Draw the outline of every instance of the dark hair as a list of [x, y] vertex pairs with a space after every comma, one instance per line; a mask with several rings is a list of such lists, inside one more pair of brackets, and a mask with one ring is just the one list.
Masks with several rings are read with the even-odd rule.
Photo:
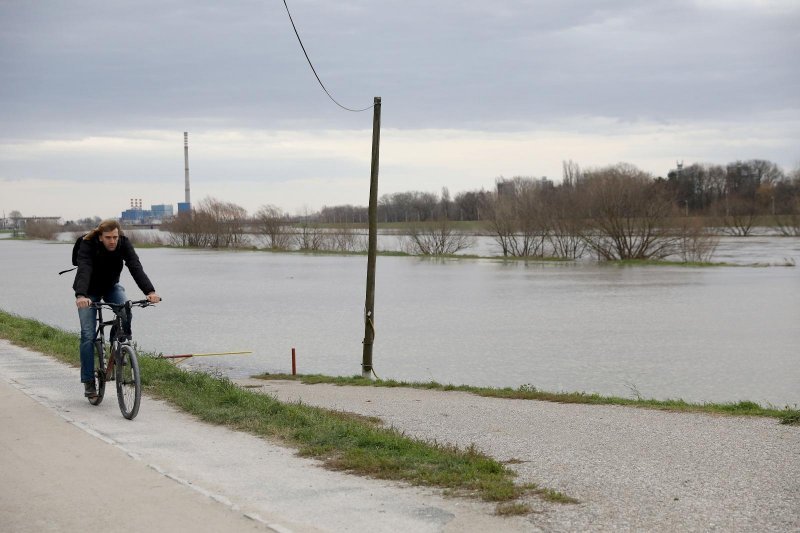
[[115, 229], [119, 231], [119, 235], [121, 236], [124, 234], [121, 226], [118, 220], [114, 219], [106, 219], [101, 222], [96, 228], [89, 232], [85, 235], [84, 240], [90, 240], [103, 233], [108, 232], [115, 230]]

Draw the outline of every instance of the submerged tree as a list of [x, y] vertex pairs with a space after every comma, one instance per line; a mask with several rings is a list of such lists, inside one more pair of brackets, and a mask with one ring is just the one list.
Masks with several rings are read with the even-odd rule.
[[516, 177], [509, 180], [498, 178], [496, 185], [497, 192], [485, 201], [482, 218], [486, 220], [499, 247], [504, 256], [529, 257], [539, 257], [543, 255], [547, 235], [546, 194], [552, 190], [553, 186], [551, 181], [520, 177]]
[[263, 205], [255, 214], [253, 220], [256, 232], [265, 239], [267, 247], [274, 250], [282, 250], [290, 248], [292, 239], [291, 234], [288, 230], [289, 222], [288, 216], [279, 208], [273, 205]]
[[413, 254], [442, 256], [454, 254], [473, 245], [473, 238], [455, 229], [450, 221], [445, 218], [435, 221], [416, 223], [411, 226], [407, 240], [406, 251]]
[[611, 260], [628, 259], [660, 259], [675, 252], [679, 237], [666, 224], [668, 218], [673, 211], [674, 205], [663, 184], [655, 182], [651, 176], [632, 165], [622, 163], [616, 165], [585, 172], [580, 188], [588, 210], [587, 223], [581, 234], [588, 246], [601, 259]]

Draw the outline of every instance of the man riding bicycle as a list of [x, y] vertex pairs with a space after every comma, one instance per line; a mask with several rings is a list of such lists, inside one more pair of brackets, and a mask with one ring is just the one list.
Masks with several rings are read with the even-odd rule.
[[[119, 283], [120, 276], [124, 262], [137, 285], [152, 304], [161, 300], [145, 272], [130, 240], [124, 236], [119, 221], [112, 219], [101, 221], [97, 228], [86, 234], [80, 243], [77, 254], [77, 271], [73, 285], [81, 328], [80, 345], [81, 379], [85, 387], [85, 396], [91, 398], [97, 395], [94, 377], [94, 349], [93, 344], [97, 310], [90, 305], [101, 300], [106, 302], [120, 304], [127, 300], [124, 287]], [[128, 316], [123, 333], [130, 335], [130, 317]]]

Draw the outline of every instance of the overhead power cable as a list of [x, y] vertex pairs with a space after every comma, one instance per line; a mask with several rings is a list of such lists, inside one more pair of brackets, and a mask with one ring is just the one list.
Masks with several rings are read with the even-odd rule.
[[292, 26], [297, 37], [299, 43], [310, 67], [320, 85], [329, 98], [339, 107], [345, 110], [353, 112], [361, 112], [373, 108], [375, 104], [369, 106], [362, 109], [351, 109], [341, 104], [335, 99], [333, 97], [324, 85], [316, 71], [307, 53], [291, 15], [286, 0], [282, 0], [284, 4]]

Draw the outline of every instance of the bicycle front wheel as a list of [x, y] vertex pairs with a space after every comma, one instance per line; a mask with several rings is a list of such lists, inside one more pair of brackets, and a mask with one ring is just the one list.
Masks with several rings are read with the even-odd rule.
[[122, 345], [119, 350], [119, 355], [115, 364], [115, 379], [119, 406], [123, 416], [127, 419], [131, 420], [137, 415], [139, 408], [141, 397], [141, 386], [139, 368], [137, 356], [135, 349], [131, 346], [127, 345]]

